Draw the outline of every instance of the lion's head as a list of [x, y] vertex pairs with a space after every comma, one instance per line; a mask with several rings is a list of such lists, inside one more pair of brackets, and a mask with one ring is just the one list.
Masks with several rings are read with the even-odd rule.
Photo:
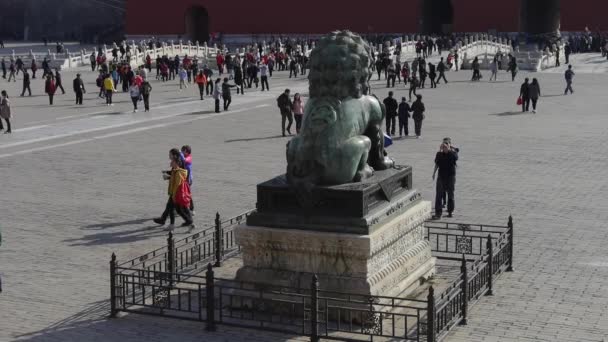
[[336, 31], [321, 39], [315, 49], [311, 52], [310, 61], [309, 88], [310, 97], [334, 97], [338, 99], [343, 99], [349, 97], [358, 98], [368, 93], [368, 81], [370, 74], [369, 68], [371, 57], [371, 50], [369, 46], [360, 36], [348, 31]]

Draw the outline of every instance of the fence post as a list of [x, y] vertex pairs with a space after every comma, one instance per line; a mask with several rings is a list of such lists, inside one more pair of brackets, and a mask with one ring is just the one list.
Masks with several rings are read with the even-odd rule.
[[487, 296], [492, 296], [493, 294], [493, 272], [494, 274], [493, 265], [494, 260], [493, 255], [493, 247], [492, 238], [490, 234], [488, 234], [487, 242], [488, 258], [487, 260], [488, 264], [488, 290], [486, 293]]
[[464, 253], [462, 256], [461, 272], [462, 274], [462, 291], [463, 295], [462, 310], [462, 320], [459, 325], [467, 325], [468, 321], [467, 322], [468, 304], [468, 272], [467, 268], [466, 257]]
[[436, 335], [435, 328], [435, 303], [434, 290], [433, 286], [430, 286], [429, 291], [427, 298], [427, 342], [435, 342]]
[[111, 296], [110, 300], [111, 302], [111, 308], [110, 317], [112, 318], [116, 317], [117, 310], [116, 309], [116, 288], [115, 284], [116, 274], [116, 256], [113, 252], [111, 256], [110, 267], [110, 274], [111, 282], [110, 286], [111, 292]]
[[169, 287], [172, 287], [174, 283], [175, 263], [175, 258], [174, 241], [172, 232], [169, 232], [167, 240], [167, 248], [168, 252], [167, 261], [167, 268], [166, 270], [169, 274]]
[[513, 224], [513, 220], [511, 214], [508, 219], [509, 237], [509, 266], [506, 271], [508, 272], [512, 272], [513, 270], [513, 250], [514, 240], [513, 231], [514, 233]]
[[311, 291], [310, 317], [311, 331], [311, 342], [316, 342], [320, 341], [319, 333], [318, 328], [318, 295], [319, 285], [318, 278], [315, 273], [312, 278]]
[[223, 245], [223, 232], [221, 224], [220, 216], [219, 212], [216, 213], [215, 224], [215, 267], [221, 267], [221, 263], [223, 251], [222, 249]]
[[206, 276], [206, 322], [206, 331], [216, 331], [215, 320], [215, 307], [214, 284], [214, 270], [210, 262], [207, 267]]

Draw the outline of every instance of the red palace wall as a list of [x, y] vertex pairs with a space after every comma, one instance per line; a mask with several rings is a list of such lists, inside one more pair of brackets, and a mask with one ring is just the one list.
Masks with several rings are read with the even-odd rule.
[[[316, 34], [345, 28], [362, 33], [408, 33], [417, 32], [419, 27], [420, 0], [385, 0], [363, 1], [329, 0], [306, 0], [296, 7], [291, 3], [284, 0], [265, 0], [261, 2], [251, 1], [195, 0], [127, 0], [126, 30], [128, 35], [183, 35], [185, 31], [185, 12], [192, 6], [204, 6], [209, 13], [210, 32], [220, 32], [226, 34], [289, 33]], [[454, 24], [453, 28], [455, 32], [482, 32], [494, 29], [500, 32], [517, 32], [519, 24], [519, 0], [452, 0], [454, 7]], [[562, 31], [582, 31], [586, 25], [593, 30], [597, 29], [608, 30], [608, 22], [605, 18], [608, 11], [608, 0], [561, 0]]]

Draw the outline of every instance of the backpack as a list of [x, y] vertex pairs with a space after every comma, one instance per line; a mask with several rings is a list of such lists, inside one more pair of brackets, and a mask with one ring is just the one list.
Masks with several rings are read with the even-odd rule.
[[101, 87], [103, 85], [102, 82], [102, 78], [103, 77], [99, 76], [96, 81], [96, 83], [97, 87]]

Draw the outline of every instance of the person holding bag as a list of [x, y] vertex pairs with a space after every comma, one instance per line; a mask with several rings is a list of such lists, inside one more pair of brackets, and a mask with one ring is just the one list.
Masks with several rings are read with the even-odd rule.
[[190, 230], [195, 228], [189, 208], [191, 200], [191, 195], [187, 178], [187, 171], [184, 167], [180, 151], [174, 148], [169, 152], [171, 171], [163, 171], [163, 178], [169, 180], [168, 187], [168, 193], [169, 197], [164, 211], [161, 217], [153, 219], [156, 224], [164, 225], [168, 216], [170, 220], [170, 224], [165, 230], [173, 230], [175, 221], [175, 210], [184, 220], [182, 227], [190, 226]]

